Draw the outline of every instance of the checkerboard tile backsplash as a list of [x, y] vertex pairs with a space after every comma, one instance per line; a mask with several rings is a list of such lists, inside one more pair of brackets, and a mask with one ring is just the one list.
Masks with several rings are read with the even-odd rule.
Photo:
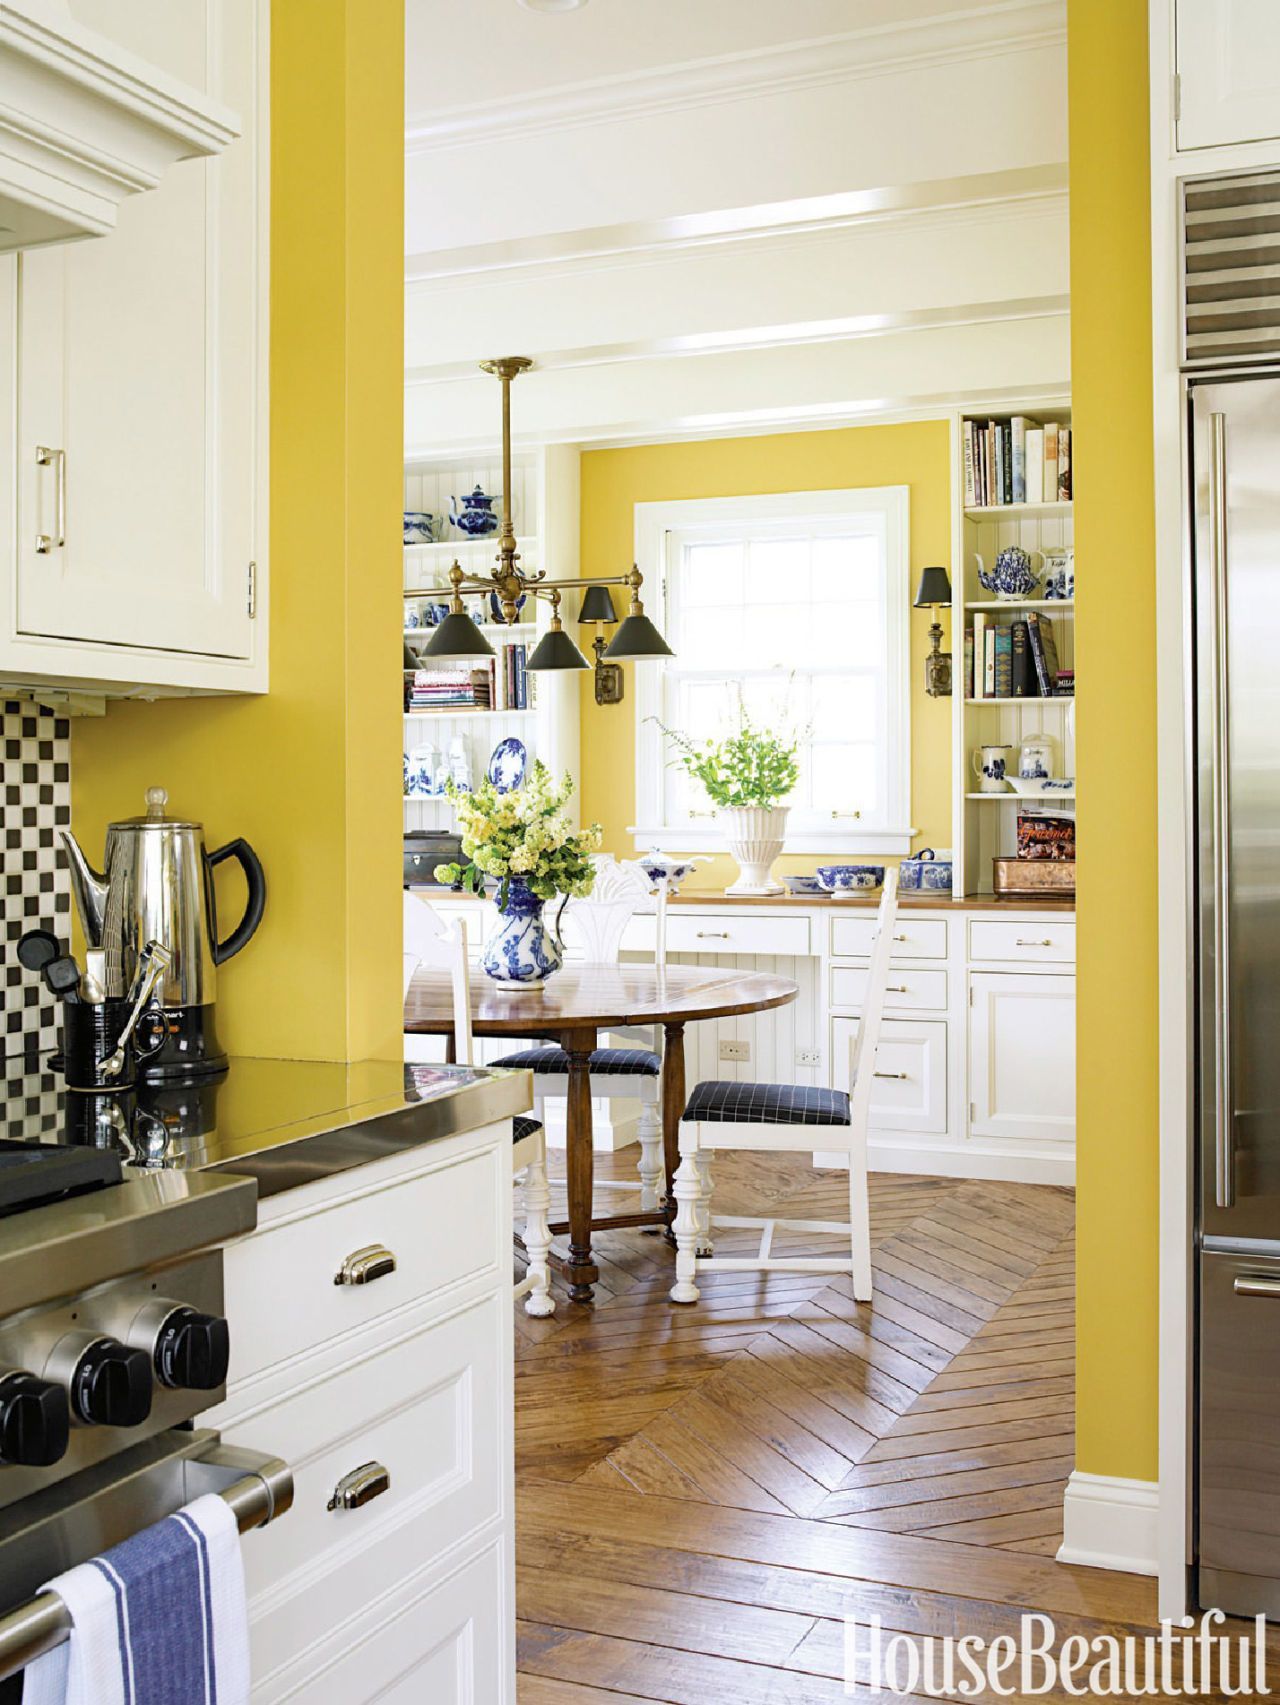
[[69, 720], [23, 701], [4, 701], [2, 711], [3, 762], [0, 777], [3, 793], [0, 814], [3, 853], [0, 869], [0, 923], [3, 933], [3, 987], [0, 993], [0, 1025], [3, 1029], [2, 1050], [7, 1055], [23, 1049], [46, 1051], [58, 1045], [59, 1007], [40, 979], [20, 967], [16, 957], [17, 940], [28, 929], [42, 926], [69, 944], [71, 901], [67, 862], [57, 831], [70, 825]]

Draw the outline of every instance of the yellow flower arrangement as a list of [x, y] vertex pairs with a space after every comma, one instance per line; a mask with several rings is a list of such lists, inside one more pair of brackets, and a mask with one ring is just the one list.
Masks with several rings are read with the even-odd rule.
[[485, 875], [500, 879], [499, 906], [505, 905], [510, 878], [522, 879], [533, 894], [544, 901], [560, 895], [584, 897], [590, 893], [595, 879], [590, 854], [600, 847], [603, 832], [597, 823], [575, 831], [564, 808], [575, 790], [572, 778], [567, 774], [556, 784], [543, 763], [535, 761], [527, 782], [520, 788], [502, 793], [487, 779], [474, 792], [459, 791], [451, 782], [446, 790], [453, 801], [467, 864], [451, 863], [435, 867], [436, 880], [481, 890]]

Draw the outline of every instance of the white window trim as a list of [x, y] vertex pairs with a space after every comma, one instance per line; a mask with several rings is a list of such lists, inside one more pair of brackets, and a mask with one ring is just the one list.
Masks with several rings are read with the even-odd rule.
[[[899, 763], [888, 770], [887, 826], [864, 830], [853, 816], [833, 821], [831, 830], [810, 828], [787, 835], [785, 853], [909, 854], [915, 830], [911, 826], [911, 780], [909, 576], [909, 489], [906, 485], [741, 497], [643, 503], [634, 505], [635, 560], [644, 577], [643, 595], [648, 613], [661, 630], [666, 616], [666, 542], [669, 532], [707, 523], [853, 515], [872, 510], [886, 516], [886, 630], [890, 664], [896, 664], [899, 692], [888, 695], [889, 737], [896, 742]], [[662, 714], [662, 664], [635, 668], [637, 821], [630, 829], [638, 849], [659, 845], [673, 852], [723, 850], [724, 837], [714, 826], [714, 812], [707, 827], [664, 827], [663, 751], [648, 718]]]

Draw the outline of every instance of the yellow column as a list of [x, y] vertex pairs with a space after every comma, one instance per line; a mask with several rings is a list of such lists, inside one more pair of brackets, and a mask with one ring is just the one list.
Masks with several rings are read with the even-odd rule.
[[[73, 822], [92, 857], [110, 817], [136, 814], [147, 785], [167, 786], [172, 810], [204, 821], [210, 847], [239, 834], [251, 840], [265, 866], [270, 891], [264, 924], [250, 946], [218, 974], [218, 1029], [231, 1052], [333, 1060], [396, 1056], [400, 1050], [400, 708], [401, 550], [394, 521], [402, 500], [403, 293], [403, 0], [273, 0], [271, 52], [271, 241], [270, 450], [271, 680], [267, 696], [112, 705], [104, 719], [73, 724], [72, 771]], [[228, 880], [223, 909], [233, 917], [240, 895]]]
[[1152, 1480], [1157, 1472], [1158, 1135], [1155, 605], [1156, 593], [1152, 428], [1147, 21], [1146, 0], [1071, 0], [1068, 12], [1073, 443], [1076, 543], [1079, 559], [1077, 638], [1081, 684], [1077, 729], [1077, 766], [1081, 781], [1078, 832], [1078, 1468], [1095, 1474]]

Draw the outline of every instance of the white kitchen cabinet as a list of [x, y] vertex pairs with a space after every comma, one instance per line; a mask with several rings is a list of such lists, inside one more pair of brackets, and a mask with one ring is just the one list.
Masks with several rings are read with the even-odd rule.
[[173, 165], [156, 188], [123, 204], [116, 231], [103, 239], [32, 250], [3, 263], [4, 381], [13, 396], [1, 448], [14, 471], [5, 624], [0, 640], [0, 676], [11, 681], [69, 681], [164, 688], [259, 690], [265, 688], [265, 623], [257, 619], [265, 591], [267, 156], [267, 7], [244, 0], [198, 0], [176, 7], [167, 0], [74, 0], [73, 15], [236, 111], [242, 135], [217, 158]]
[[[883, 1021], [876, 1055], [875, 1078], [871, 1096], [869, 1125], [873, 1131], [912, 1132], [925, 1137], [946, 1134], [948, 1120], [947, 1025], [944, 1021], [912, 1022], [887, 1018]], [[860, 1022], [847, 1016], [832, 1019], [832, 1083], [847, 1086], [849, 1076], [850, 1048]]]
[[1251, 142], [1280, 136], [1280, 9], [1273, 0], [1176, 0], [1177, 143], [1180, 150]]
[[970, 1138], [1075, 1139], [1075, 977], [1059, 973], [971, 972], [969, 1038]]

